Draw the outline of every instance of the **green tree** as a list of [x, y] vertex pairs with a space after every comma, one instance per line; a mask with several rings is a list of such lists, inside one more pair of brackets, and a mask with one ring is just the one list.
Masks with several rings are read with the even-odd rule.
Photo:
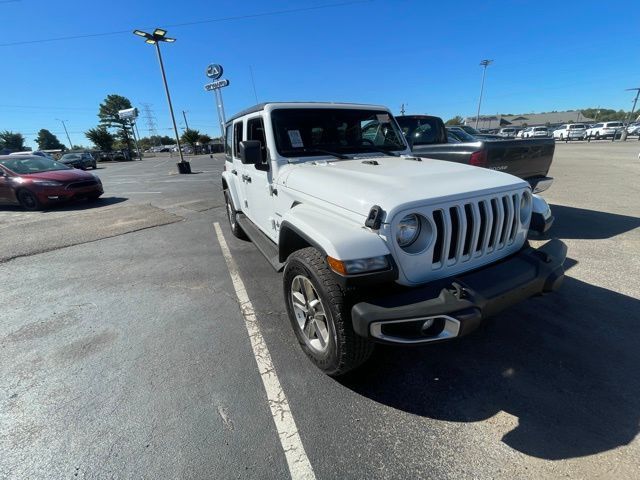
[[47, 129], [41, 129], [38, 133], [38, 138], [37, 136], [36, 141], [40, 150], [44, 150], [57, 149], [64, 150], [66, 149], [65, 145], [60, 142], [58, 138]]
[[597, 122], [614, 121], [624, 121], [627, 117], [629, 112], [625, 112], [624, 110], [618, 110], [602, 108], [587, 108], [580, 111], [583, 117], [589, 118], [599, 121]]
[[11, 131], [7, 130], [0, 132], [0, 148], [5, 148], [12, 151], [22, 151], [25, 149], [24, 144], [25, 138], [19, 133], [15, 133]]
[[195, 152], [196, 144], [201, 135], [198, 130], [190, 129], [186, 129], [182, 135], [181, 140], [185, 143], [192, 146]]
[[95, 128], [89, 130], [85, 132], [85, 136], [99, 149], [105, 151], [110, 151], [113, 149], [113, 145], [115, 141], [115, 137], [108, 131], [106, 127], [101, 125]]
[[445, 125], [449, 126], [452, 125], [461, 125], [464, 123], [464, 119], [460, 116], [456, 116], [452, 118], [451, 118], [445, 122]]
[[207, 144], [212, 140], [210, 136], [206, 134], [201, 134], [198, 139], [198, 142], [203, 145], [206, 144]]
[[115, 94], [109, 94], [99, 106], [98, 116], [100, 119], [100, 124], [107, 128], [114, 128], [118, 130], [118, 137], [130, 152], [131, 148], [130, 138], [131, 136], [131, 128], [128, 120], [119, 118], [118, 111], [125, 109], [132, 108], [131, 100], [123, 96]]

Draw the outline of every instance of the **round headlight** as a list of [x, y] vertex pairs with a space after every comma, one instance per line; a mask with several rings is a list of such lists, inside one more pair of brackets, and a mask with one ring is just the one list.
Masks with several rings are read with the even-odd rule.
[[408, 214], [399, 221], [397, 229], [396, 239], [399, 246], [403, 248], [407, 247], [413, 243], [418, 238], [420, 231], [420, 220], [416, 214]]
[[531, 194], [529, 190], [525, 190], [521, 196], [520, 207], [520, 221], [522, 225], [526, 225], [530, 220], [532, 212], [532, 198]]

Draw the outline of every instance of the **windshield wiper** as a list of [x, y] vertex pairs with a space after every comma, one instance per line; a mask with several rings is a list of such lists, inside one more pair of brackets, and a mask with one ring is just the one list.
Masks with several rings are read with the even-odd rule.
[[384, 149], [386, 148], [370, 145], [360, 145], [356, 148], [364, 148], [370, 151], [375, 152], [373, 151], [387, 154], [391, 156], [399, 156], [398, 154], [390, 150], [394, 147], [389, 147], [389, 149]]
[[335, 152], [334, 152], [327, 150], [315, 148], [302, 148], [301, 151], [305, 153], [320, 153], [329, 155], [342, 160], [351, 158], [349, 156]]

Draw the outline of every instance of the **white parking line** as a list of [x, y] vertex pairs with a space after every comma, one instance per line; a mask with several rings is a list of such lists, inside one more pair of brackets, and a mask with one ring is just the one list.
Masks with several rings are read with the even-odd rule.
[[244, 284], [239, 274], [236, 263], [231, 254], [218, 222], [214, 222], [214, 226], [221, 249], [228, 268], [249, 336], [253, 352], [266, 393], [270, 409], [286, 459], [292, 480], [305, 479], [315, 479], [315, 475], [305, 451], [287, 399], [276, 373], [269, 351], [258, 326], [255, 311], [250, 301]]

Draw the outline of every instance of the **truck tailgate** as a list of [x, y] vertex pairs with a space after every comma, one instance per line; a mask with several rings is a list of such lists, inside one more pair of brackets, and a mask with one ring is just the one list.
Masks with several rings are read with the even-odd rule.
[[486, 140], [483, 142], [487, 152], [487, 167], [509, 173], [525, 179], [536, 177], [543, 177], [547, 175], [551, 165], [555, 148], [555, 141], [550, 138], [543, 138], [541, 139], [507, 140]]

